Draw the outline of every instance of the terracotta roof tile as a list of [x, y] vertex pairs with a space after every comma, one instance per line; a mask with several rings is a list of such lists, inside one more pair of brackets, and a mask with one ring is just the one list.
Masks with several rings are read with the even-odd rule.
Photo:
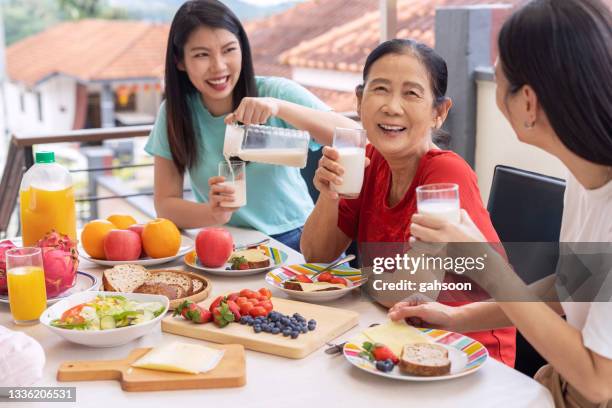
[[[380, 41], [379, 23], [380, 15], [377, 6], [359, 18], [352, 20], [345, 24], [334, 28], [316, 37], [303, 42], [281, 54], [278, 60], [279, 63], [288, 65], [314, 68], [323, 67], [329, 69], [342, 71], [361, 72], [365, 59], [369, 53]], [[435, 8], [445, 6], [480, 4], [519, 3], [526, 0], [397, 0], [397, 38], [412, 38], [432, 46], [434, 45], [434, 30]], [[336, 3], [332, 0], [329, 3]]]
[[141, 77], [159, 77], [159, 66], [163, 64], [169, 25], [134, 21], [86, 19], [74, 22], [61, 23], [45, 31], [29, 37], [10, 46], [6, 49], [7, 73], [11, 79], [32, 86], [50, 76], [57, 74], [73, 76], [85, 81]]

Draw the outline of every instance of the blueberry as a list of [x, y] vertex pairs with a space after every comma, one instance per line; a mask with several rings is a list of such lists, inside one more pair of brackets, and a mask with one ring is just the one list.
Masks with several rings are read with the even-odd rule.
[[394, 364], [392, 360], [388, 359], [383, 361], [385, 370], [383, 371], [388, 372], [389, 372], [393, 370], [394, 366]]
[[262, 331], [262, 327], [260, 325], [256, 325], [255, 327], [254, 325], [254, 332], [256, 333], [260, 333]]
[[308, 331], [309, 330], [305, 327], [302, 327], [301, 330], [302, 333], [307, 333]]
[[278, 334], [280, 333], [280, 329], [276, 327], [275, 327], [271, 329], [271, 333], [274, 334]]
[[244, 316], [243, 315], [240, 319], [240, 324], [244, 325], [247, 324], [247, 318]]
[[285, 336], [286, 337], [290, 335], [292, 333], [289, 331], [285, 331], [285, 329], [282, 333], [284, 337]]
[[381, 360], [377, 360], [375, 364], [376, 369], [383, 372], [386, 372], [386, 368], [385, 361]]
[[254, 321], [253, 319], [249, 319], [247, 322], [247, 323], [249, 326], [253, 326], [254, 325]]
[[313, 325], [309, 324], [307, 328], [308, 328], [309, 331], [314, 331], [316, 329], [316, 325]]
[[291, 338], [294, 339], [295, 339], [299, 336], [299, 332], [295, 331], [294, 330], [291, 334]]
[[316, 326], [316, 320], [312, 319], [311, 318], [308, 322], [309, 326], [311, 324], [315, 324]]

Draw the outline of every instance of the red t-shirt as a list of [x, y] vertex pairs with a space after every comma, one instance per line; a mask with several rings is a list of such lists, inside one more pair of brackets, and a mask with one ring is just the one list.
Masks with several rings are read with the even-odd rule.
[[[404, 197], [395, 206], [390, 207], [387, 200], [391, 183], [391, 171], [384, 157], [371, 145], [367, 145], [366, 154], [370, 159], [370, 165], [366, 168], [361, 193], [357, 199], [342, 199], [339, 204], [338, 226], [346, 235], [360, 243], [369, 242], [407, 242], [410, 237], [410, 226], [412, 215], [417, 212], [416, 199], [416, 186], [437, 183], [455, 183], [459, 185], [460, 202], [461, 208], [465, 209], [488, 242], [500, 242], [497, 234], [492, 225], [490, 217], [481, 200], [476, 174], [464, 160], [452, 151], [440, 150], [430, 150], [420, 160], [412, 182]], [[512, 367], [514, 366], [516, 347], [516, 329], [512, 327], [467, 334], [486, 346], [491, 356]], [[457, 280], [456, 276], [446, 274], [445, 281]], [[457, 305], [467, 303], [458, 299], [452, 305]]]

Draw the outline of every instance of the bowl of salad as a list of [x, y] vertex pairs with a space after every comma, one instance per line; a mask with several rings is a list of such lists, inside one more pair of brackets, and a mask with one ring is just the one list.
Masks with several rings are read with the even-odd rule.
[[169, 307], [169, 300], [166, 296], [147, 294], [93, 291], [74, 294], [56, 303], [43, 312], [40, 322], [49, 329], [70, 342], [96, 347], [111, 347], [125, 344], [146, 334], [153, 330], [165, 315]]

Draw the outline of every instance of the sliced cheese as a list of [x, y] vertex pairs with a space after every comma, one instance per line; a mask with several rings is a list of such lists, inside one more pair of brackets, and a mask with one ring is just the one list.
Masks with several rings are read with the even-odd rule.
[[156, 370], [197, 374], [206, 372], [215, 368], [223, 356], [224, 351], [203, 346], [196, 344], [174, 342], [169, 344], [155, 348], [135, 362], [131, 364], [134, 367]]
[[246, 249], [248, 250], [237, 251], [233, 252], [231, 258], [243, 257], [249, 262], [262, 262], [270, 259], [262, 252], [258, 249]]
[[311, 283], [299, 282], [303, 292], [312, 292], [317, 291], [328, 290], [331, 288], [344, 289], [348, 286], [341, 284], [333, 284], [325, 282], [317, 282]]
[[389, 322], [377, 326], [366, 329], [363, 333], [371, 342], [384, 344], [388, 347], [398, 356], [400, 356], [404, 345], [410, 343], [419, 343], [430, 342], [430, 338], [414, 327], [401, 322]]

